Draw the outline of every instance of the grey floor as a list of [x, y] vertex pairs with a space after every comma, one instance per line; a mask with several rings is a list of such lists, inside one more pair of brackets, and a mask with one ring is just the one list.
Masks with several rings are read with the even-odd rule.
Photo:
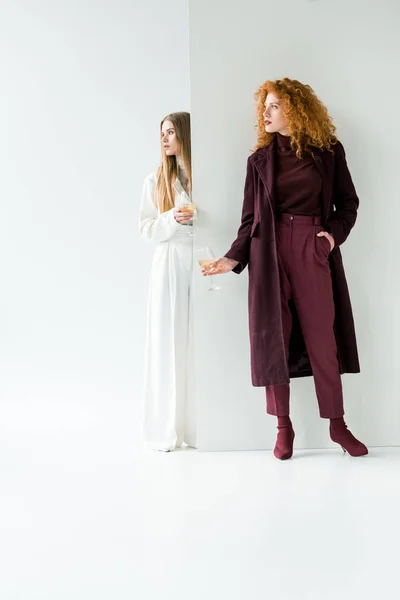
[[35, 433], [27, 431], [11, 435], [4, 431], [0, 440], [0, 599], [5, 600], [179, 600], [240, 600], [274, 598], [278, 600], [356, 600], [396, 596], [400, 530], [400, 448], [371, 449], [370, 456], [355, 460], [337, 450], [297, 451], [292, 461], [279, 462], [268, 452], [199, 453], [186, 448], [172, 453], [160, 453], [109, 442], [106, 436], [70, 429], [64, 431]]

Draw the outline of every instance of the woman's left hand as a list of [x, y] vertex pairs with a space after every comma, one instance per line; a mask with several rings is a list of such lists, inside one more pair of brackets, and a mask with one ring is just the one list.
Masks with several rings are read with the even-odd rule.
[[331, 252], [335, 246], [335, 242], [333, 236], [326, 231], [322, 231], [317, 234], [318, 237], [325, 237], [327, 238], [329, 242], [331, 247]]

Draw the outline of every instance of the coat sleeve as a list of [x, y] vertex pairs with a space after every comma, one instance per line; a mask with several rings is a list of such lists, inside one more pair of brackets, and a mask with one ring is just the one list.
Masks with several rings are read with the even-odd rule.
[[145, 241], [160, 242], [167, 241], [176, 231], [179, 227], [179, 223], [176, 222], [174, 216], [175, 208], [160, 214], [155, 202], [156, 182], [156, 176], [152, 174], [145, 179], [143, 187], [140, 210], [139, 221], [139, 231], [141, 236]]
[[338, 246], [345, 242], [356, 221], [357, 215], [357, 211], [359, 204], [359, 200], [347, 165], [345, 153], [343, 146], [339, 141], [335, 146], [335, 159], [333, 189], [333, 197], [334, 211], [327, 223], [327, 229], [333, 236], [335, 241], [335, 245]]
[[241, 221], [241, 224], [238, 230], [237, 236], [230, 249], [224, 256], [237, 261], [240, 263], [232, 270], [239, 275], [245, 268], [249, 262], [249, 258], [251, 238], [251, 231], [254, 220], [254, 169], [249, 157], [247, 164], [247, 170], [244, 189], [244, 196]]

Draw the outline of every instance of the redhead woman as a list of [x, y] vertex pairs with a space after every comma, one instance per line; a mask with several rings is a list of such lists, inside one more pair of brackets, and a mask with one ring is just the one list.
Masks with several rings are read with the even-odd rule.
[[203, 274], [241, 273], [248, 265], [249, 273], [249, 317], [252, 379], [253, 385], [265, 387], [267, 413], [276, 417], [278, 429], [274, 455], [284, 461], [292, 456], [295, 433], [290, 417], [290, 378], [313, 375], [320, 416], [329, 421], [330, 437], [353, 457], [368, 454], [367, 447], [351, 433], [345, 422], [341, 374], [360, 372], [352, 310], [340, 250], [355, 224], [359, 202], [347, 164], [343, 146], [335, 135], [335, 128], [326, 108], [310, 87], [296, 80], [285, 78], [263, 83], [256, 92], [258, 127], [258, 138], [255, 151], [248, 159], [241, 224], [236, 238], [227, 254], [213, 263]]

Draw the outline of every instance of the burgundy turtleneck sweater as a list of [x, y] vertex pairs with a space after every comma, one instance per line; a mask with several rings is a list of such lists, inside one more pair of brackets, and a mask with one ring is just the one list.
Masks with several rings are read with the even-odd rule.
[[291, 148], [290, 144], [291, 138], [277, 133], [277, 153], [275, 187], [278, 211], [300, 215], [304, 215], [313, 216], [320, 215], [320, 198], [322, 190], [322, 180], [312, 157], [309, 153], [303, 152], [302, 159], [298, 159], [295, 152]]

